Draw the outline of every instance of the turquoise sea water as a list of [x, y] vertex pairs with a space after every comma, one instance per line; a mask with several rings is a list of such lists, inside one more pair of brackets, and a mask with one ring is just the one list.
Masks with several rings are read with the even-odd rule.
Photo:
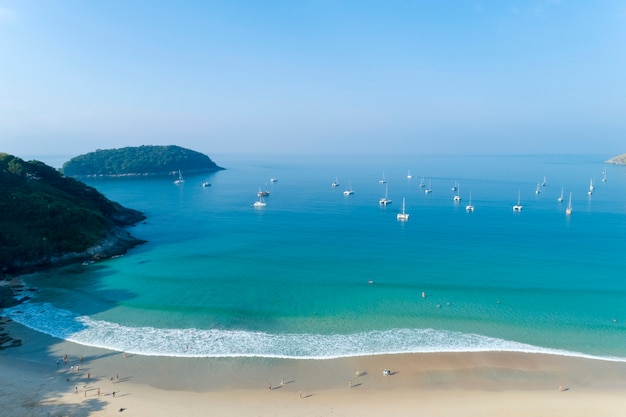
[[[147, 177], [85, 180], [113, 200], [144, 212], [149, 218], [129, 231], [148, 242], [122, 257], [27, 276], [27, 283], [40, 289], [33, 300], [8, 311], [13, 319], [39, 331], [83, 344], [148, 355], [179, 356], [244, 356], [318, 358], [406, 352], [510, 350], [626, 359], [626, 167], [604, 165], [602, 156], [537, 156], [257, 157], [232, 155], [212, 158], [227, 170], [207, 176], [186, 176], [186, 183], [174, 186], [172, 177]], [[252, 208], [259, 187], [270, 191], [265, 208]], [[385, 195], [385, 185], [378, 183], [384, 172], [392, 205], [380, 207], [377, 201]], [[406, 223], [395, 220], [404, 196], [410, 218]], [[570, 191], [572, 195], [573, 215], [564, 215]], [[460, 203], [453, 202], [455, 180], [459, 185]], [[520, 192], [523, 211], [512, 212]], [[471, 191], [474, 213], [464, 210]], [[434, 191], [427, 195], [419, 185], [422, 179]], [[592, 178], [597, 186], [590, 197], [587, 192]], [[352, 184], [354, 195], [342, 195]], [[545, 176], [547, 184], [534, 192]], [[564, 187], [564, 202], [556, 202]], [[337, 176], [341, 186], [330, 187]], [[206, 178], [213, 186], [200, 187]], [[608, 181], [601, 181], [605, 167]], [[406, 179], [409, 168], [414, 178]]]

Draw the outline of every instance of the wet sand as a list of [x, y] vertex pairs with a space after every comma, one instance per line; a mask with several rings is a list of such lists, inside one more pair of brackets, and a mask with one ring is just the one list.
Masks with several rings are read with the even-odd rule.
[[[4, 329], [24, 342], [21, 346], [0, 350], [0, 416], [171, 416], [175, 415], [196, 416], [214, 415], [227, 416], [378, 416], [383, 415], [406, 416], [424, 415], [435, 416], [623, 416], [626, 409], [626, 363], [549, 355], [499, 352], [467, 353], [433, 353], [371, 356], [326, 360], [296, 360], [253, 358], [195, 358], [149, 357], [88, 347], [56, 339], [11, 322]], [[384, 368], [391, 371], [389, 375], [383, 375]]]

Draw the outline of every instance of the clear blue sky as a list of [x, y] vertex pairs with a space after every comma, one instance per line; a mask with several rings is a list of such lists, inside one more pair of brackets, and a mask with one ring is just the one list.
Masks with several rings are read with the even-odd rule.
[[416, 153], [590, 153], [611, 155], [626, 152], [626, 0], [432, 1], [351, 1], [329, 0], [252, 1], [64, 0], [0, 0], [0, 150], [17, 155], [74, 155], [100, 149], [147, 144], [176, 144], [207, 153]]

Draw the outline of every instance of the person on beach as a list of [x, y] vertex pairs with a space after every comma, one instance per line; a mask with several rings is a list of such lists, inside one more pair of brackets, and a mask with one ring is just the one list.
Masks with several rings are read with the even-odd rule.
[[75, 385], [75, 393], [77, 393], [78, 389], [77, 385]]
[[116, 392], [114, 390], [112, 393], [113, 398], [114, 397], [116, 396]]
[[63, 358], [63, 361], [66, 362], [67, 362], [68, 357], [66, 353]]
[[91, 374], [89, 372], [87, 375], [87, 379], [90, 380], [90, 378]]
[[285, 383], [284, 378], [281, 378], [281, 385], [282, 387]]
[[272, 390], [272, 386], [270, 382], [268, 385], [268, 389], [271, 390]]
[[353, 381], [349, 380], [348, 387], [351, 388], [352, 386], [352, 382]]

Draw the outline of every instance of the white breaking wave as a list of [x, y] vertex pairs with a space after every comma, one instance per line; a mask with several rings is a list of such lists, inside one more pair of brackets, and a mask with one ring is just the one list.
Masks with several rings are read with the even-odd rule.
[[527, 344], [473, 334], [433, 329], [395, 329], [344, 334], [317, 334], [297, 333], [275, 334], [263, 332], [210, 329], [163, 329], [152, 327], [132, 327], [76, 315], [70, 311], [56, 308], [49, 304], [26, 303], [5, 310], [5, 314], [16, 322], [43, 333], [83, 345], [150, 356], [195, 357], [256, 357], [302, 359], [325, 359], [386, 354], [441, 352], [475, 352], [498, 351], [538, 353], [580, 357], [603, 360], [626, 362], [626, 358], [592, 356], [581, 353], [535, 346]]

